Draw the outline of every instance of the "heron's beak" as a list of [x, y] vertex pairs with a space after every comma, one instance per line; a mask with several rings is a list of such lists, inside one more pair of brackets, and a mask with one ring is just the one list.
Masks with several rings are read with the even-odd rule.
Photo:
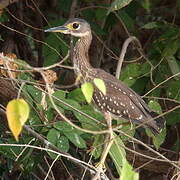
[[54, 27], [46, 30], [43, 32], [57, 32], [64, 33], [64, 34], [68, 33], [69, 29], [65, 26], [57, 26], [59, 27]]

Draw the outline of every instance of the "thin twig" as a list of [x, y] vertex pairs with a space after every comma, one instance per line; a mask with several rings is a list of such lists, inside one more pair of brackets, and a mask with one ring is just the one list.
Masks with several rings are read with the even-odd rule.
[[174, 77], [179, 76], [180, 75], [180, 71], [179, 73], [173, 75], [168, 78], [157, 85], [145, 94], [141, 97], [143, 97], [147, 96], [147, 95], [160, 86]]

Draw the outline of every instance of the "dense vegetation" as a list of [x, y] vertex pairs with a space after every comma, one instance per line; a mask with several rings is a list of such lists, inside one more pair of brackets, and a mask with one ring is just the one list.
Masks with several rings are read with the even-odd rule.
[[[0, 178], [6, 179], [90, 179], [96, 174], [98, 162], [104, 148], [105, 138], [103, 131], [107, 129], [102, 113], [94, 110], [93, 105], [87, 103], [79, 85], [75, 84], [76, 77], [74, 75], [68, 51], [72, 45], [70, 37], [61, 34], [51, 33], [44, 33], [44, 29], [60, 25], [73, 17], [80, 17], [87, 20], [90, 24], [93, 32], [93, 40], [90, 51], [91, 64], [95, 67], [101, 68], [114, 75], [117, 69], [117, 65], [123, 44], [129, 36], [135, 36], [138, 40], [131, 42], [127, 49], [119, 79], [141, 95], [151, 108], [166, 119], [166, 127], [158, 136], [154, 136], [149, 130], [141, 127], [137, 128], [129, 123], [119, 120], [113, 120], [114, 136], [115, 140], [106, 159], [106, 174], [109, 179], [114, 179], [119, 177], [124, 180], [138, 179], [138, 174], [140, 179], [170, 179], [174, 180], [180, 178], [179, 154], [180, 146], [180, 42], [180, 30], [179, 26], [180, 20], [180, 0], [169, 1], [131, 0], [54, 0], [50, 1], [46, 0], [28, 1], [13, 0], [15, 1], [1, 1], [0, 30], [0, 46], [2, 54], [0, 54], [0, 114], [1, 118], [0, 135]], [[9, 101], [17, 98], [23, 98], [30, 108], [30, 113], [17, 142], [9, 129], [6, 118], [6, 107]]]

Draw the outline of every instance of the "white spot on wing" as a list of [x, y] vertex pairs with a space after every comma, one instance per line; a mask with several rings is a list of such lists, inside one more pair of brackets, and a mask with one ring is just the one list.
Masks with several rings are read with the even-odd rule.
[[125, 107], [125, 103], [124, 105], [121, 101], [120, 104], [120, 105], [124, 107]]

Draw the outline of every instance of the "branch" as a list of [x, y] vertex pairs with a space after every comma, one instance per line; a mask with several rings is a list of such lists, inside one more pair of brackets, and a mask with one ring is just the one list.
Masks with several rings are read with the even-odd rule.
[[116, 72], [116, 78], [119, 79], [122, 65], [124, 59], [127, 49], [128, 45], [133, 41], [137, 41], [138, 43], [139, 44], [140, 44], [138, 39], [134, 36], [129, 36], [131, 37], [127, 38], [123, 44], [122, 49], [120, 53], [120, 54], [117, 67]]

